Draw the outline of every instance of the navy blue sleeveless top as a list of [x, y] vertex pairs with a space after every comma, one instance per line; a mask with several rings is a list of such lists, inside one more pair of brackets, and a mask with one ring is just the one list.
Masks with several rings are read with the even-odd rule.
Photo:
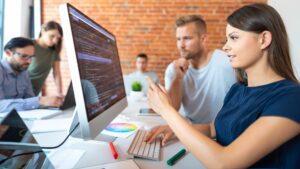
[[[253, 123], [261, 116], [278, 116], [290, 119], [296, 122], [300, 125], [300, 85], [286, 79], [281, 81], [275, 82], [269, 84], [256, 87], [248, 87], [245, 85], [238, 83], [233, 85], [227, 94], [224, 100], [224, 104], [217, 116], [215, 120], [216, 138], [218, 143], [224, 146], [228, 145], [236, 139]], [[262, 167], [266, 168], [284, 168], [293, 169], [300, 168], [300, 134], [288, 141], [252, 166], [250, 168], [258, 168]]]

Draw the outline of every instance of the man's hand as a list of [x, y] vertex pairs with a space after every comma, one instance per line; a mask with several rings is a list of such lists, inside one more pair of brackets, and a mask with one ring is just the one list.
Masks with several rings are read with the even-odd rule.
[[163, 140], [162, 138], [162, 146], [165, 146], [170, 139], [175, 139], [176, 137], [174, 133], [169, 126], [165, 125], [159, 125], [161, 126], [154, 127], [147, 135], [144, 141], [149, 142], [147, 143], [152, 143], [157, 137], [162, 136]]
[[63, 97], [57, 96], [43, 96], [39, 97], [39, 104], [42, 106], [60, 107], [62, 104]]
[[189, 61], [187, 59], [183, 58], [180, 58], [178, 59], [174, 61], [173, 60], [175, 72], [175, 79], [182, 79], [184, 76], [189, 66]]

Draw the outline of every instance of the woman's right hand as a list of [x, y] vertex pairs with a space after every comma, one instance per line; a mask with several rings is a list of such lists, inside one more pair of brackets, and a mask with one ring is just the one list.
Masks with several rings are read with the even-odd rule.
[[159, 84], [158, 85], [153, 82], [149, 77], [146, 77], [147, 80], [149, 85], [148, 89], [147, 98], [149, 107], [153, 109], [154, 111], [163, 116], [163, 114], [168, 114], [170, 111], [170, 109], [174, 109], [171, 104], [171, 100], [165, 88]]
[[159, 125], [161, 126], [157, 126], [152, 129], [147, 135], [144, 141], [149, 142], [147, 143], [152, 143], [157, 137], [162, 136], [162, 146], [165, 146], [169, 140], [177, 138], [176, 137], [174, 133], [168, 125]]

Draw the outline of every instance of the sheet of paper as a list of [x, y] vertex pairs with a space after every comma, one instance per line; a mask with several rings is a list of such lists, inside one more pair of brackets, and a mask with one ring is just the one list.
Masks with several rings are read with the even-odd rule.
[[121, 118], [119, 116], [109, 124], [101, 133], [102, 134], [103, 134], [115, 137], [126, 138], [133, 134], [137, 130], [141, 127], [142, 123], [134, 121], [132, 121]]
[[32, 133], [37, 133], [50, 132], [63, 131], [67, 131], [69, 128], [71, 124], [72, 119], [68, 119], [64, 118], [66, 119], [57, 119], [39, 120], [35, 120], [33, 123], [31, 130]]
[[111, 163], [100, 165], [84, 168], [82, 169], [139, 169], [139, 168], [136, 163], [132, 160], [126, 160], [124, 161], [119, 161], [112, 163]]
[[76, 149], [68, 149], [62, 148], [53, 152], [53, 151], [47, 155], [55, 169], [69, 169], [74, 168], [77, 163], [82, 156], [83, 156], [85, 152], [84, 150]]
[[[123, 132], [109, 131], [105, 129], [100, 133], [102, 134], [115, 137], [126, 138], [133, 134], [136, 130], [136, 129], [132, 131]], [[130, 125], [132, 125], [131, 123]]]
[[[63, 112], [61, 110], [57, 110], [41, 109], [33, 109], [35, 110], [23, 111], [18, 111], [19, 115], [23, 118], [22, 119], [30, 120], [45, 119], [53, 117]], [[5, 112], [7, 113], [0, 113], [0, 117], [4, 117], [9, 113]]]

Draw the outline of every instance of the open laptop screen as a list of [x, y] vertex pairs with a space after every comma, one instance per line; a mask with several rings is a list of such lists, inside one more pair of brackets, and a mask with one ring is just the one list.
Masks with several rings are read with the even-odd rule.
[[[50, 169], [54, 168], [47, 158], [45, 154], [34, 138], [21, 118], [15, 110], [13, 110], [0, 122], [0, 168], [6, 168], [41, 169]], [[24, 155], [15, 157], [12, 157], [18, 154], [22, 154], [24, 153], [28, 153], [28, 155]]]

